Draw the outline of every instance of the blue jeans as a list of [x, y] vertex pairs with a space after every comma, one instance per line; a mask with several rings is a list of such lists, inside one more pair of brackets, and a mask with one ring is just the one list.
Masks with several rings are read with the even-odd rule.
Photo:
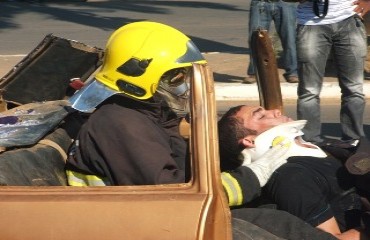
[[[270, 30], [271, 21], [274, 21], [276, 31], [280, 38], [283, 50], [283, 60], [285, 72], [284, 76], [297, 76], [297, 65], [296, 42], [296, 3], [289, 3], [281, 1], [264, 1], [252, 0], [250, 5], [249, 28], [249, 47], [251, 40], [252, 32], [257, 29]], [[248, 75], [254, 75], [255, 73], [253, 64], [251, 59], [247, 72]]]
[[297, 46], [299, 82], [298, 86], [297, 119], [306, 119], [308, 122], [303, 130], [305, 141], [321, 142], [320, 97], [327, 59], [332, 49], [337, 68], [339, 85], [341, 89], [341, 103], [340, 118], [342, 134], [342, 139], [346, 140], [353, 139], [358, 139], [364, 135], [363, 126], [363, 117], [365, 105], [364, 92], [363, 94], [364, 64], [367, 51], [366, 34], [363, 22], [357, 17], [350, 17], [338, 23], [325, 25], [298, 25], [297, 34]]

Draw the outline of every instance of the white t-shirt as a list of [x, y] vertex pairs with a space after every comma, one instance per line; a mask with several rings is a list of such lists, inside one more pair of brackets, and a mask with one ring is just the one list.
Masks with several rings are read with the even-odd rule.
[[[354, 0], [329, 0], [328, 12], [325, 18], [320, 18], [315, 15], [313, 8], [313, 1], [306, 1], [298, 5], [297, 10], [297, 18], [298, 24], [307, 25], [320, 25], [336, 23], [341, 21], [355, 14], [354, 9], [357, 6], [352, 4]], [[323, 7], [320, 8], [320, 13], [323, 13]]]

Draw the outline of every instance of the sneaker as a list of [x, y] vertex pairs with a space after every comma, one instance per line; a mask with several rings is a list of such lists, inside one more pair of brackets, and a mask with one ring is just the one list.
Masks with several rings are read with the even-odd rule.
[[289, 83], [298, 83], [299, 81], [298, 76], [293, 75], [289, 76], [286, 76], [284, 75], [285, 80]]
[[255, 75], [247, 75], [243, 80], [242, 82], [248, 84], [252, 84], [256, 82], [256, 78]]

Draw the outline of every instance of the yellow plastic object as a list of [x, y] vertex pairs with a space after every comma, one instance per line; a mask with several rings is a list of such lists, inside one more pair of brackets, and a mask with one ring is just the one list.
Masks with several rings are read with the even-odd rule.
[[190, 67], [192, 63], [205, 63], [203, 56], [197, 48], [186, 35], [171, 27], [160, 23], [152, 22], [135, 22], [124, 26], [115, 31], [108, 40], [106, 47], [106, 53], [102, 68], [97, 74], [96, 79], [114, 90], [124, 93], [138, 99], [147, 99], [152, 97], [163, 74], [170, 70], [183, 67]]

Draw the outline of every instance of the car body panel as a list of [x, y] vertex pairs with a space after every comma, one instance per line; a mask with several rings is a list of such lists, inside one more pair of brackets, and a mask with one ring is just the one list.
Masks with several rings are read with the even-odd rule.
[[[189, 183], [145, 186], [72, 187], [68, 186], [0, 186], [0, 225], [2, 229], [0, 233], [0, 239], [19, 239], [24, 240], [39, 239], [108, 239], [112, 240], [119, 239], [231, 239], [231, 216], [226, 197], [223, 190], [220, 177], [217, 131], [217, 119], [212, 72], [207, 65], [193, 64], [194, 75], [191, 81], [191, 91], [192, 95], [190, 125], [188, 140], [190, 145], [192, 177]], [[23, 169], [23, 171], [33, 171], [36, 169]]]
[[5, 226], [0, 233], [1, 239], [63, 239], [71, 237], [79, 239], [158, 239], [152, 236], [161, 236], [160, 239], [203, 239], [198, 237], [202, 212], [207, 195], [185, 187], [187, 191], [171, 189], [164, 190], [160, 185], [148, 190], [126, 187], [109, 187], [97, 189], [92, 188], [86, 189], [70, 189], [73, 187], [42, 187], [22, 189], [22, 186], [17, 192], [14, 188], [10, 191], [1, 190], [0, 199], [1, 214], [0, 219], [1, 226]]

